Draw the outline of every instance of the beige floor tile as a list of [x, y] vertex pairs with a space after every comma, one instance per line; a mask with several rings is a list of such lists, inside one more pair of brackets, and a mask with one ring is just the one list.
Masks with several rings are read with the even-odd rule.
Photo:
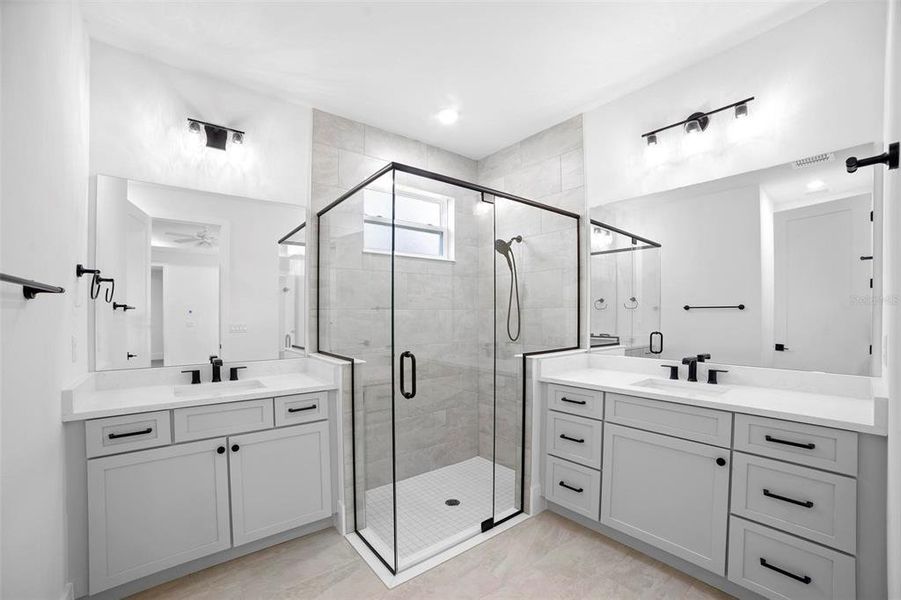
[[406, 583], [388, 591], [345, 539], [331, 529], [269, 548], [179, 579], [146, 591], [134, 597], [143, 600], [297, 600], [301, 599], [356, 600], [462, 600], [473, 599], [508, 600], [533, 598], [571, 600], [583, 599], [602, 600], [725, 600], [730, 596], [606, 537], [551, 512], [544, 512]]

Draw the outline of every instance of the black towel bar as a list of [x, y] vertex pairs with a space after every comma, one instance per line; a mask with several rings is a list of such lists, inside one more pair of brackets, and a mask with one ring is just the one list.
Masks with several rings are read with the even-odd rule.
[[64, 288], [34, 281], [2, 273], [0, 273], [0, 281], [22, 286], [23, 290], [23, 294], [26, 299], [34, 299], [38, 293], [65, 293]]
[[683, 305], [684, 310], [688, 311], [692, 309], [732, 309], [745, 310], [746, 307], [743, 303], [738, 305], [720, 305], [698, 306]]

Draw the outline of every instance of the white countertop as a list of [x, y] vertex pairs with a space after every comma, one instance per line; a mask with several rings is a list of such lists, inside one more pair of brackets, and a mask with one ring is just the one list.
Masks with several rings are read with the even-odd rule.
[[[649, 379], [669, 381], [661, 378], [651, 377], [646, 373], [593, 368], [577, 368], [540, 376], [539, 381], [625, 394], [702, 407], [763, 416], [887, 436], [887, 401], [883, 398], [867, 398], [831, 395], [786, 389], [723, 384], [714, 386], [704, 383], [677, 382], [678, 389], [661, 389], [634, 385]], [[717, 395], [709, 395], [710, 388], [716, 388]]]
[[230, 389], [229, 382], [205, 384], [209, 393], [185, 396], [176, 396], [175, 389], [189, 387], [180, 385], [153, 385], [99, 390], [89, 389], [82, 391], [77, 388], [64, 393], [62, 421], [66, 422], [193, 406], [223, 403], [252, 399], [265, 398], [336, 389], [334, 382], [327, 378], [307, 373], [283, 373], [249, 378], [253, 381], [259, 381], [263, 386], [251, 389]]

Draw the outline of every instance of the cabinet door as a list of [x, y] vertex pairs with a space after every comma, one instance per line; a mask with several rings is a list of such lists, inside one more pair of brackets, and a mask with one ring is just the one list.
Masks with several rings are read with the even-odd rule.
[[726, 543], [729, 479], [729, 451], [707, 445], [605, 423], [604, 440], [601, 515], [601, 522], [720, 575], [725, 574]]
[[228, 482], [226, 440], [222, 438], [187, 444], [93, 459], [88, 462], [90, 589], [92, 594], [176, 565], [229, 548]]
[[229, 437], [233, 538], [236, 546], [306, 524], [332, 515], [331, 498], [331, 475], [327, 421]]

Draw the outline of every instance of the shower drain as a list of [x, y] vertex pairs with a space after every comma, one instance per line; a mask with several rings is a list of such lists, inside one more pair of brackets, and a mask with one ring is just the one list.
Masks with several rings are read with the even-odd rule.
[[451, 498], [445, 501], [445, 504], [449, 506], [458, 506], [460, 503], [459, 499]]

